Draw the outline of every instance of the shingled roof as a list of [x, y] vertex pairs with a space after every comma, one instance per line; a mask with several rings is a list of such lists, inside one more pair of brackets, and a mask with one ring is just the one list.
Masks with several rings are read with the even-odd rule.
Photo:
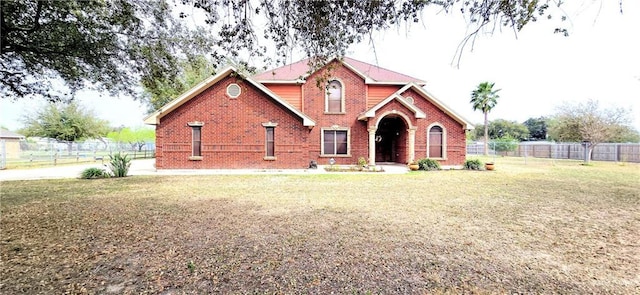
[[18, 134], [8, 130], [0, 128], [0, 138], [7, 139], [24, 139], [25, 137], [24, 135]]
[[[404, 84], [412, 82], [421, 85], [426, 84], [425, 81], [406, 75], [347, 57], [341, 59], [335, 58], [332, 60], [337, 60], [355, 72], [363, 78], [367, 84]], [[261, 83], [288, 82], [303, 82], [310, 74], [309, 59], [305, 59], [300, 61], [264, 72], [254, 76], [253, 78]]]

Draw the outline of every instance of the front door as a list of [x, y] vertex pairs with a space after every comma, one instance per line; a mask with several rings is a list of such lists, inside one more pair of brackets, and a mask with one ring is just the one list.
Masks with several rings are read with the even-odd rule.
[[406, 126], [403, 119], [399, 117], [386, 117], [381, 120], [377, 129], [375, 138], [376, 144], [376, 162], [405, 162], [404, 155], [406, 151]]

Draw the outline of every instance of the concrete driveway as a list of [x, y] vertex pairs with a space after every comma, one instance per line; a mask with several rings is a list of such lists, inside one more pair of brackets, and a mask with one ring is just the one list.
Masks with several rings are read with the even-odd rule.
[[[0, 170], [0, 181], [19, 180], [51, 179], [70, 178], [75, 178], [79, 177], [80, 173], [87, 168], [94, 167], [103, 167], [101, 163], [90, 163], [92, 164], [64, 165], [42, 168], [20, 169], [10, 169]], [[133, 160], [129, 171], [129, 175], [144, 175], [155, 174], [156, 170], [153, 166], [155, 159], [142, 159], [140, 160]]]
[[[255, 174], [309, 174], [332, 173], [345, 173], [343, 172], [326, 172], [323, 166], [319, 166], [318, 169], [176, 169], [156, 170], [154, 166], [155, 159], [142, 159], [140, 160], [133, 160], [128, 175], [228, 175]], [[93, 164], [67, 165], [62, 165], [53, 167], [26, 169], [10, 169], [0, 170], [0, 181], [25, 180], [48, 179], [77, 178], [84, 169], [91, 167], [101, 167], [102, 163], [95, 163]], [[386, 164], [382, 166], [386, 174], [402, 174], [408, 172], [407, 166], [399, 164]]]

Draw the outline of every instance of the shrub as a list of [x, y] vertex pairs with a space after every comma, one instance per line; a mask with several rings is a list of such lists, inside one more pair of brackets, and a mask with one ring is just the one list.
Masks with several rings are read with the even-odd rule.
[[418, 161], [419, 169], [422, 170], [428, 171], [435, 170], [440, 170], [441, 168], [439, 162], [436, 162], [438, 161], [432, 159], [424, 158], [425, 159], [421, 159]]
[[89, 179], [106, 178], [110, 176], [107, 172], [100, 168], [93, 167], [85, 169], [81, 173], [80, 178], [85, 179]]
[[466, 160], [464, 164], [464, 169], [471, 170], [481, 170], [483, 163], [478, 159], [475, 159], [471, 160]]
[[499, 152], [507, 152], [516, 150], [518, 146], [518, 140], [514, 139], [511, 135], [506, 135], [504, 136], [493, 140], [493, 145], [495, 150]]
[[367, 162], [365, 158], [363, 157], [359, 157], [357, 162], [358, 166], [363, 167], [367, 166], [368, 163]]
[[114, 178], [115, 177], [123, 177], [127, 176], [131, 163], [131, 159], [128, 158], [128, 155], [123, 155], [119, 152], [118, 154], [110, 155], [110, 159], [109, 168]]

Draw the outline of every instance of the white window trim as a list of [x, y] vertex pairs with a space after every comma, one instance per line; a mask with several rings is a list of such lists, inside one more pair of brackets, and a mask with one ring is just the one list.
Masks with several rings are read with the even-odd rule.
[[[347, 127], [331, 126], [333, 127], [321, 128], [321, 138], [320, 142], [321, 146], [321, 152], [320, 157], [351, 157], [351, 144], [350, 140], [351, 138], [350, 129], [351, 128]], [[347, 133], [347, 153], [345, 154], [325, 154], [324, 147], [324, 135], [325, 131], [346, 131]]]
[[[230, 83], [232, 84], [227, 85], [226, 90], [226, 95], [231, 98], [234, 99], [239, 97], [242, 93], [242, 88], [239, 84], [235, 83]], [[235, 86], [234, 85], [238, 87], [238, 95], [233, 96], [233, 95], [230, 94], [229, 88], [233, 86]]]
[[[202, 147], [203, 147], [202, 140], [202, 127], [204, 126], [204, 122], [198, 121], [194, 121], [192, 122], [188, 122], [187, 124], [191, 129], [192, 133], [191, 146], [191, 155], [188, 160], [196, 161], [200, 161], [203, 159], [203, 155], [202, 157], [203, 152]], [[200, 127], [200, 156], [197, 156], [193, 155], [194, 145], [193, 147], [194, 137], [193, 139], [194, 134], [193, 132], [194, 128], [192, 127]]]
[[407, 96], [406, 98], [405, 96], [405, 101], [413, 105], [415, 105], [415, 99], [411, 96]]
[[[264, 129], [265, 135], [265, 155], [263, 158], [263, 160], [269, 161], [273, 161], [277, 160], [275, 148], [275, 127], [277, 127], [278, 123], [276, 123], [269, 121], [271, 122], [263, 123], [262, 122], [262, 126], [266, 129]], [[268, 127], [274, 128], [274, 156], [268, 156], [267, 153], [267, 128], [270, 128]]]
[[330, 112], [329, 109], [329, 96], [327, 92], [328, 92], [325, 87], [324, 112], [326, 114], [345, 114], [346, 111], [345, 106], [345, 92], [345, 84], [341, 79], [337, 78], [330, 78], [326, 81], [328, 86], [329, 82], [336, 81], [340, 83], [341, 85], [341, 111], [339, 112]]
[[[426, 154], [427, 158], [429, 158], [437, 160], [446, 160], [447, 158], [447, 133], [446, 129], [441, 123], [437, 122], [433, 123], [427, 127], [427, 147]], [[443, 157], [435, 158], [430, 157], [430, 131], [432, 127], [436, 127], [436, 126], [441, 128], [442, 130], [442, 156]]]

